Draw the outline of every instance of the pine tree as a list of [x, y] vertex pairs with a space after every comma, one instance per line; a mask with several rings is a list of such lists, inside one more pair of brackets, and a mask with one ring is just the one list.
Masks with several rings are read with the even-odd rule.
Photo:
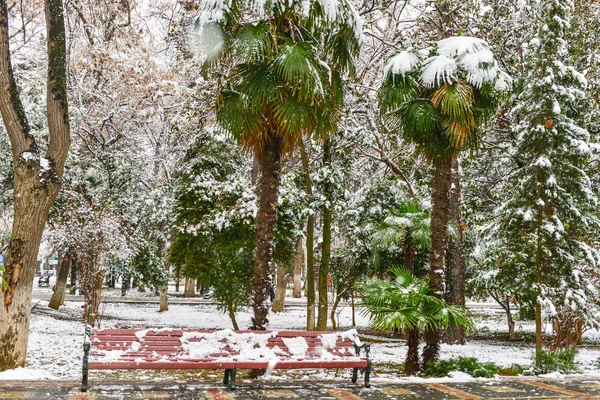
[[584, 98], [585, 78], [573, 68], [565, 64], [568, 60], [567, 44], [563, 37], [569, 26], [569, 20], [574, 4], [572, 0], [548, 0], [541, 3], [543, 20], [537, 35], [530, 44], [529, 78], [513, 112], [513, 117], [519, 121], [513, 128], [514, 138], [513, 158], [519, 167], [509, 178], [513, 190], [510, 198], [499, 210], [501, 221], [499, 232], [503, 235], [502, 247], [506, 251], [500, 273], [504, 279], [535, 303], [536, 315], [536, 351], [542, 348], [542, 329], [541, 312], [543, 306], [547, 307], [551, 316], [555, 316], [559, 306], [589, 317], [597, 312], [597, 307], [587, 297], [596, 290], [588, 286], [590, 273], [598, 263], [598, 254], [589, 244], [598, 225], [596, 214], [596, 199], [591, 190], [591, 183], [583, 167], [591, 154], [590, 134], [577, 124], [578, 101]]

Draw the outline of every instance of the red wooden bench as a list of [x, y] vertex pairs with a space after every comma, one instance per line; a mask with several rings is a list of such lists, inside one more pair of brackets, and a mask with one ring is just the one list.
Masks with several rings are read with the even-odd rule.
[[371, 362], [369, 358], [370, 344], [361, 344], [355, 330], [344, 332], [274, 331], [189, 330], [171, 329], [142, 330], [130, 329], [99, 329], [91, 330], [88, 326], [84, 346], [82, 392], [87, 390], [88, 370], [150, 369], [221, 369], [225, 371], [223, 383], [230, 389], [236, 389], [235, 380], [237, 369], [307, 369], [330, 368], [353, 368], [352, 382], [356, 384], [359, 369], [364, 372], [365, 386], [370, 387]]

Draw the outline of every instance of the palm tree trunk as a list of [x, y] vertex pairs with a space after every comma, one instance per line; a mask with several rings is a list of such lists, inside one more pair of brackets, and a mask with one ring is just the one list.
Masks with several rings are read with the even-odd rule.
[[419, 333], [417, 329], [409, 328], [405, 330], [407, 345], [407, 352], [404, 369], [407, 375], [413, 375], [420, 370], [419, 357]]
[[58, 310], [60, 306], [64, 304], [64, 300], [67, 280], [68, 279], [72, 261], [72, 256], [70, 253], [63, 257], [59, 257], [61, 260], [57, 273], [57, 277], [52, 297], [50, 301], [48, 306], [53, 309]]
[[271, 287], [270, 272], [274, 247], [274, 238], [273, 233], [276, 225], [278, 193], [280, 182], [282, 139], [271, 133], [267, 143], [259, 156], [259, 166], [261, 175], [259, 181], [259, 190], [258, 211], [256, 219], [256, 248], [253, 279], [252, 284], [253, 294], [252, 305], [254, 313], [251, 330], [265, 330], [268, 322], [268, 309], [266, 302]]
[[[307, 310], [307, 331], [315, 331], [315, 281], [314, 258], [314, 235], [315, 219], [314, 214], [310, 214], [307, 221], [306, 238], [306, 250], [307, 254], [306, 269], [307, 269], [305, 286], [306, 284]], [[300, 152], [308, 198], [312, 197], [312, 182], [310, 176], [309, 162], [305, 147], [302, 141], [300, 141]]]
[[[466, 287], [465, 282], [466, 264], [464, 254], [463, 227], [461, 208], [462, 197], [461, 199], [459, 168], [458, 159], [453, 159], [450, 174], [449, 219], [454, 221], [458, 229], [458, 236], [448, 238], [446, 261], [446, 300], [448, 304], [465, 306]], [[447, 342], [452, 343], [465, 345], [465, 333], [463, 327], [455, 327], [452, 332], [447, 331]]]
[[[432, 187], [431, 239], [430, 252], [430, 267], [429, 284], [435, 296], [439, 298], [443, 298], [444, 292], [444, 261], [446, 249], [449, 197], [450, 181], [451, 160], [441, 159], [436, 159], [433, 163], [434, 170], [433, 174]], [[424, 364], [437, 359], [439, 355], [440, 335], [440, 329], [427, 329], [424, 333], [426, 345], [423, 351], [423, 358]]]
[[[319, 294], [317, 324], [316, 331], [325, 331], [327, 328], [328, 306], [328, 291], [327, 283], [331, 258], [331, 228], [333, 215], [332, 214], [332, 207], [331, 203], [333, 199], [329, 189], [326, 184], [324, 191], [326, 201], [323, 210], [323, 236], [322, 249], [321, 266], [319, 272]], [[327, 138], [324, 144], [323, 164], [327, 166], [331, 163], [331, 140]]]

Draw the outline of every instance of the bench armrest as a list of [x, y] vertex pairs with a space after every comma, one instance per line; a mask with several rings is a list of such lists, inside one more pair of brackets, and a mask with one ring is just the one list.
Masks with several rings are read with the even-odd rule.
[[354, 347], [356, 356], [360, 356], [361, 349], [363, 349], [365, 351], [365, 355], [368, 361], [369, 357], [370, 349], [370, 343], [364, 343], [360, 345], [354, 344]]

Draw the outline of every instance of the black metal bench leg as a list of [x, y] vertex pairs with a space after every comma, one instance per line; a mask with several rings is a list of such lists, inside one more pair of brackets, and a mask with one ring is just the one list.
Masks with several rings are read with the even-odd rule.
[[372, 365], [371, 361], [369, 360], [367, 360], [367, 366], [365, 369], [365, 386], [366, 388], [370, 388], [370, 376]]
[[224, 377], [223, 382], [224, 385], [228, 386], [229, 382], [230, 371], [232, 371], [229, 369], [225, 369]]
[[356, 383], [358, 378], [358, 368], [353, 368], [352, 379], [352, 383]]
[[231, 390], [235, 390], [236, 388], [236, 384], [235, 380], [237, 371], [237, 369], [233, 368], [235, 369], [228, 370], [230, 371], [229, 374], [231, 379], [228, 385], [228, 389]]

